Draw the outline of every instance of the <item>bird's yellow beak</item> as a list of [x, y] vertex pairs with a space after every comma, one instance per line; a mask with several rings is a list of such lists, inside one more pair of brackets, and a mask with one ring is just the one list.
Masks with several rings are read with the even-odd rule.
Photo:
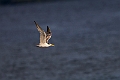
[[51, 44], [51, 46], [56, 46], [53, 44]]

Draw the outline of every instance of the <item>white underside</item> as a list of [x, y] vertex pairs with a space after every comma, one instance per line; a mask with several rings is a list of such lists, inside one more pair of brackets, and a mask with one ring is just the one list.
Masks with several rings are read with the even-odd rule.
[[50, 45], [46, 43], [37, 45], [39, 47], [49, 47]]

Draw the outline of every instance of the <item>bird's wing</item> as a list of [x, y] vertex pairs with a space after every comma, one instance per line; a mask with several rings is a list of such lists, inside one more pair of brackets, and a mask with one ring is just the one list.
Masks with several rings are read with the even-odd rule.
[[40, 43], [46, 43], [46, 33], [45, 33], [43, 29], [42, 31], [42, 28], [34, 21], [38, 31], [40, 32]]
[[46, 38], [46, 42], [48, 43], [48, 40], [51, 38], [52, 34], [52, 33], [49, 27], [47, 26]]

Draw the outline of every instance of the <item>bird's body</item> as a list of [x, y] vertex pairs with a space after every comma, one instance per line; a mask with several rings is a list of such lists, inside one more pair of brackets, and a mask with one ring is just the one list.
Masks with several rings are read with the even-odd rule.
[[41, 43], [36, 46], [38, 47], [47, 47], [52, 46], [50, 44], [46, 43]]
[[55, 46], [53, 44], [49, 44], [48, 41], [51, 37], [52, 35], [52, 34], [49, 27], [47, 25], [47, 32], [44, 32], [44, 30], [42, 30], [42, 28], [34, 21], [38, 31], [40, 32], [40, 43], [36, 46], [39, 47], [44, 47]]

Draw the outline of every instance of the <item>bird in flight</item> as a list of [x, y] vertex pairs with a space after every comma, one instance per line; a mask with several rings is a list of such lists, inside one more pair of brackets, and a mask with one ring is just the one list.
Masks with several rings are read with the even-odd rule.
[[37, 21], [34, 21], [38, 31], [39, 31], [40, 35], [40, 43], [36, 46], [39, 47], [44, 47], [55, 46], [52, 44], [48, 43], [48, 42], [52, 35], [50, 28], [47, 26], [47, 31], [45, 33], [44, 30], [35, 22]]

